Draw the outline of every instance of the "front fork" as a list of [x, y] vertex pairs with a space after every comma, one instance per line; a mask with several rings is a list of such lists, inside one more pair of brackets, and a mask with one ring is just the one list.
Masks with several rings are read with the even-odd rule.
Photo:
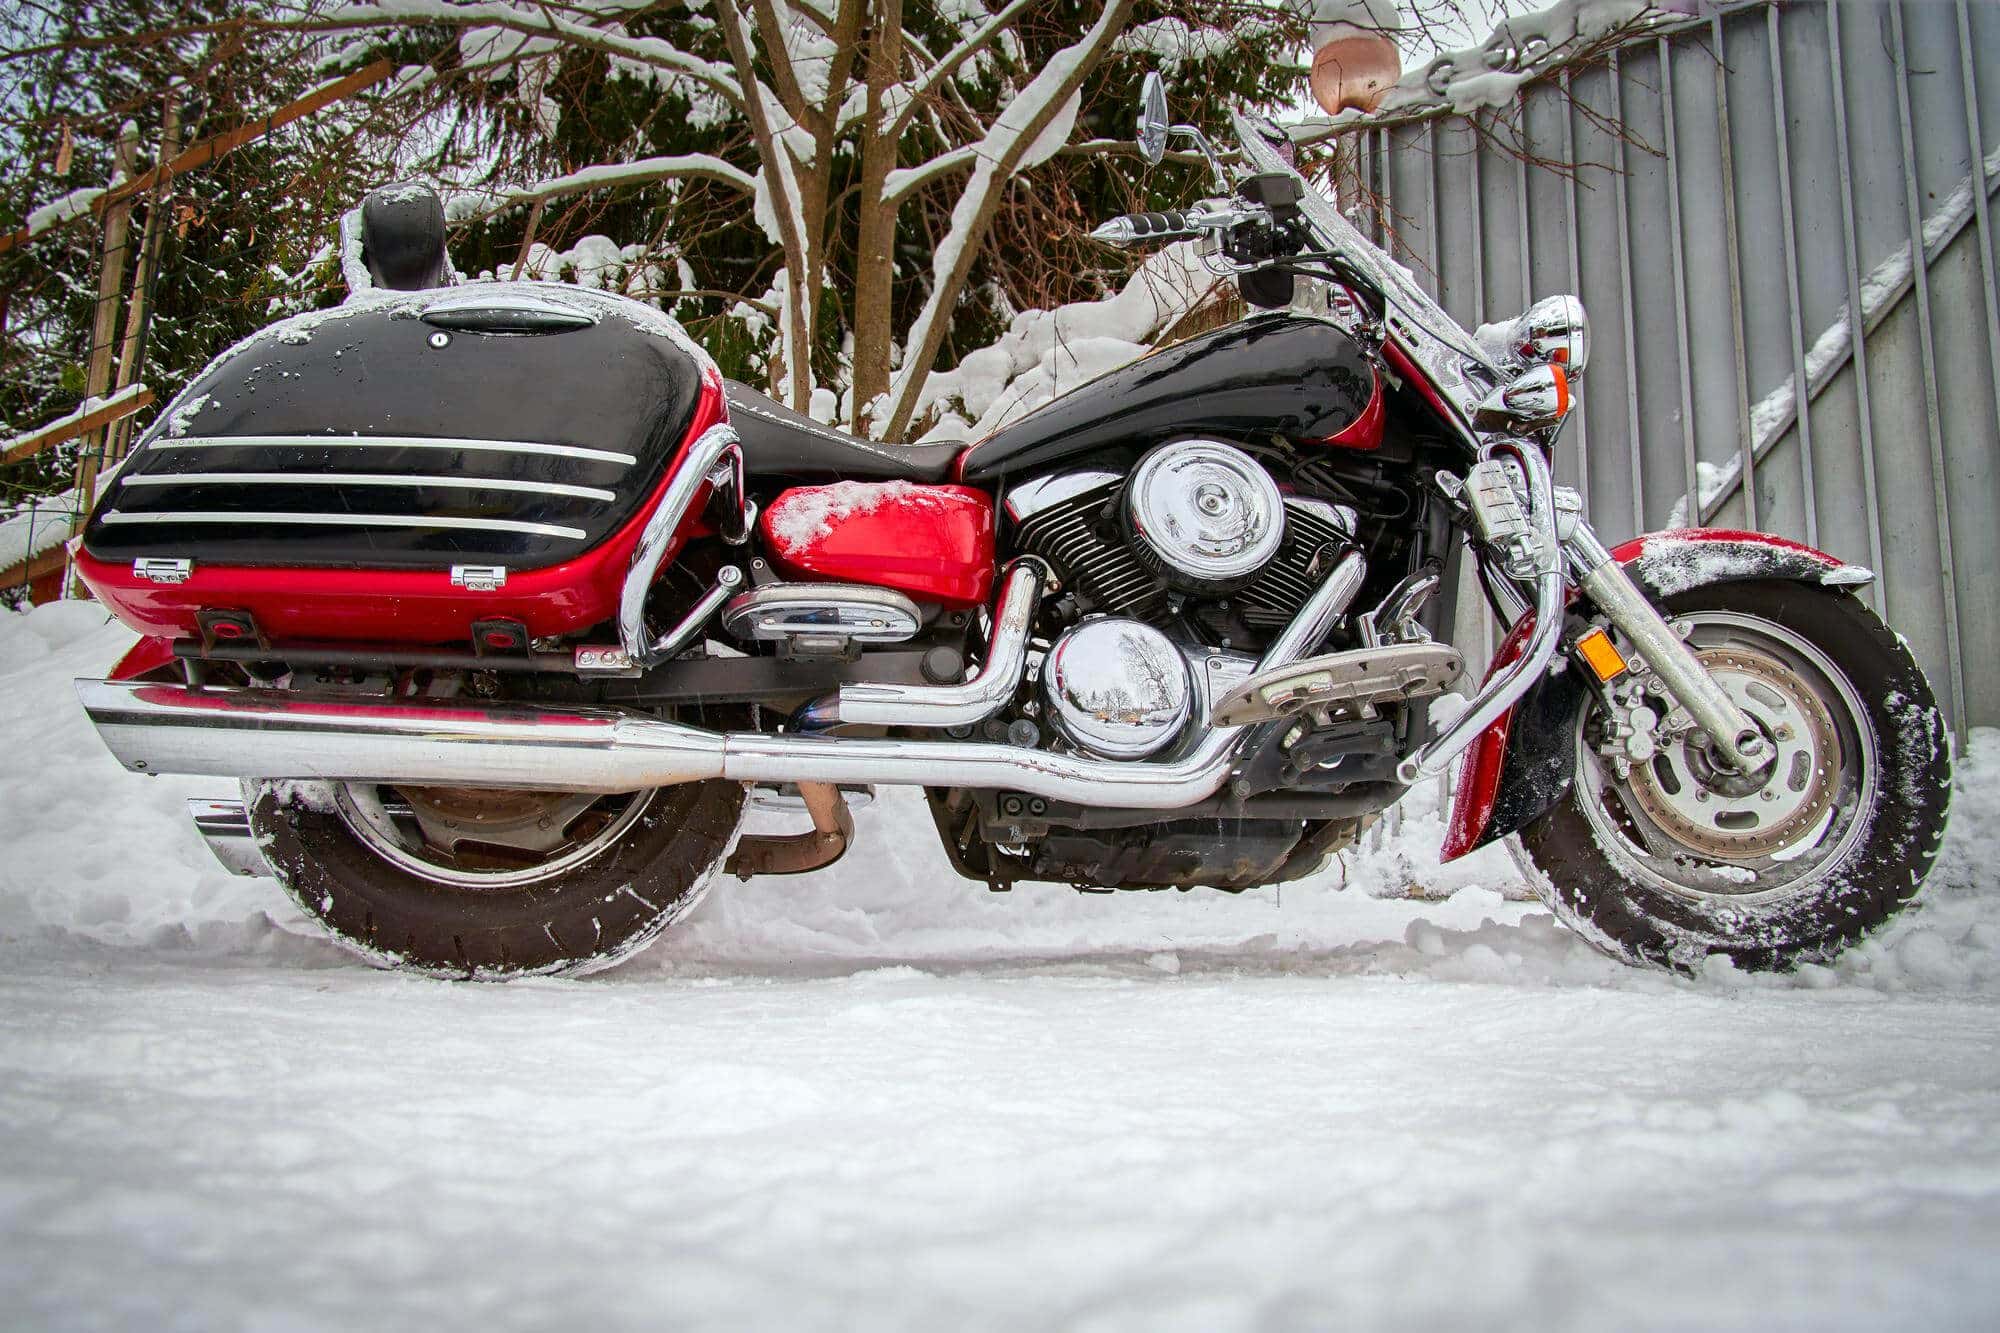
[[[1571, 573], [1577, 586], [1624, 635], [1666, 692], [1707, 736], [1713, 757], [1734, 771], [1751, 773], [1771, 761], [1773, 749], [1604, 546], [1581, 515], [1578, 496], [1554, 486], [1542, 452], [1531, 443], [1497, 436], [1457, 491], [1475, 530], [1499, 558], [1509, 580], [1533, 589], [1532, 629], [1513, 660], [1499, 665], [1459, 718], [1398, 764], [1398, 779], [1407, 785], [1443, 773], [1472, 741], [1507, 713], [1551, 666], [1559, 645]], [[1501, 454], [1510, 458], [1520, 471], [1516, 479]]]
[[1776, 755], [1774, 749], [1706, 668], [1579, 515], [1562, 545], [1577, 586], [1625, 636], [1631, 647], [1707, 740], [1708, 751], [1726, 767], [1748, 775], [1768, 765]]

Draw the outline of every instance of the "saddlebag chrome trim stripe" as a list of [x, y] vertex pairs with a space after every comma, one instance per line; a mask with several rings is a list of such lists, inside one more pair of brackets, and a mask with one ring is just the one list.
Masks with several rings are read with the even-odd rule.
[[125, 478], [126, 487], [214, 484], [229, 485], [335, 485], [486, 490], [558, 496], [608, 502], [617, 498], [614, 490], [561, 483], [465, 476], [306, 472], [193, 472], [139, 474]]
[[587, 532], [580, 528], [515, 520], [449, 516], [401, 515], [266, 511], [182, 511], [130, 512], [114, 510], [101, 514], [98, 521], [107, 524], [264, 524], [294, 526], [395, 527], [509, 532], [574, 539], [586, 538]]
[[638, 463], [636, 454], [578, 446], [529, 442], [430, 437], [305, 435], [242, 435], [230, 436], [161, 438], [150, 443], [149, 448], [322, 448], [326, 447], [439, 449], [521, 453], [611, 463], [628, 466]]

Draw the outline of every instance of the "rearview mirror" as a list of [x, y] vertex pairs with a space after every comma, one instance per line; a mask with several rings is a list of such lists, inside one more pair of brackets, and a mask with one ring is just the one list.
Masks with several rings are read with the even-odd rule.
[[1148, 71], [1143, 80], [1136, 138], [1140, 155], [1150, 165], [1156, 165], [1164, 159], [1168, 139], [1169, 125], [1166, 92], [1163, 79], [1157, 71]]

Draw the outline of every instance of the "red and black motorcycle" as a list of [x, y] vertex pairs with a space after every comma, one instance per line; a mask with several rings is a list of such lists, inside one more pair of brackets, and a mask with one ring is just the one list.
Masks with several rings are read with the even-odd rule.
[[[78, 683], [101, 737], [130, 770], [241, 777], [243, 803], [200, 803], [202, 832], [239, 869], [271, 873], [341, 940], [382, 963], [481, 979], [594, 968], [628, 955], [684, 914], [714, 875], [803, 872], [841, 856], [853, 833], [848, 799], [870, 784], [921, 785], [953, 866], [994, 888], [1040, 879], [1096, 888], [1253, 887], [1309, 874], [1412, 787], [1460, 762], [1446, 856], [1505, 837], [1557, 915], [1598, 945], [1631, 962], [1687, 968], [1716, 953], [1755, 968], [1829, 957], [1907, 902], [1932, 862], [1945, 821], [1950, 757], [1928, 683], [1902, 644], [1854, 594], [1869, 572], [1774, 536], [1709, 530], [1658, 534], [1606, 551], [1548, 464], [1589, 349], [1580, 303], [1554, 296], [1502, 328], [1467, 334], [1293, 170], [1282, 130], [1241, 119], [1241, 177], [1223, 201], [1109, 222], [1097, 235], [1116, 244], [1192, 238], [1263, 313], [1146, 356], [967, 447], [884, 447], [837, 433], [724, 379], [677, 325], [649, 306], [584, 289], [498, 282], [436, 287], [438, 237], [394, 222], [407, 193], [373, 199], [368, 257], [392, 289], [277, 325], [221, 357], [174, 403], [104, 488], [75, 559], [96, 596], [145, 637], [108, 680]], [[1514, 627], [1463, 711], [1444, 722], [1428, 706], [1463, 674], [1447, 608], [1471, 578]], [[796, 806], [811, 828], [788, 837], [738, 835], [746, 800]], [[1149, 79], [1140, 146], [1156, 161], [1170, 134], [1158, 81]], [[1297, 312], [1313, 291], [1338, 293], [1332, 316]]]

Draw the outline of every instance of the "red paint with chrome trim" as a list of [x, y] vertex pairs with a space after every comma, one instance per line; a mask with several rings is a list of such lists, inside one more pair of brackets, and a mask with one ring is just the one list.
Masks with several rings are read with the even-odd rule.
[[[1513, 714], [1511, 709], [1478, 737], [1459, 767], [1441, 860], [1449, 862], [1478, 846], [1495, 805]], [[1643, 555], [1648, 542], [1663, 539], [1694, 542], [1731, 542], [1761, 545], [1796, 553], [1835, 569], [1845, 564], [1839, 558], [1793, 540], [1758, 532], [1723, 529], [1682, 529], [1646, 534], [1615, 547], [1610, 554], [1622, 565], [1629, 565]], [[1487, 678], [1518, 656], [1534, 617], [1529, 614], [1514, 626], [1496, 654]]]
[[[532, 570], [509, 570], [506, 585], [490, 593], [474, 593], [453, 585], [448, 571], [251, 567], [196, 564], [188, 580], [178, 584], [156, 584], [135, 578], [129, 565], [101, 562], [78, 549], [74, 567], [91, 590], [121, 621], [145, 635], [172, 638], [196, 634], [196, 612], [205, 608], [245, 611], [272, 640], [358, 640], [412, 643], [453, 643], [469, 640], [473, 620], [518, 619], [535, 638], [574, 632], [613, 617], [634, 546], [691, 441], [727, 415], [721, 379], [708, 375], [687, 434], [650, 501], [605, 542], [567, 562]], [[697, 532], [700, 497], [660, 568], [665, 569], [676, 549]]]
[[1383, 344], [1382, 351], [1392, 370], [1416, 390], [1445, 421], [1455, 420], [1454, 415], [1431, 383], [1429, 378], [1394, 340], [1390, 339]]
[[995, 575], [996, 514], [992, 498], [982, 490], [960, 485], [924, 485], [896, 481], [880, 483], [849, 482], [789, 489], [774, 499], [760, 520], [775, 566], [793, 578], [861, 582], [892, 588], [921, 601], [964, 607], [986, 604]]
[[1379, 371], [1372, 371], [1372, 393], [1368, 404], [1356, 418], [1340, 431], [1325, 438], [1307, 442], [1363, 451], [1371, 451], [1379, 448], [1382, 442], [1387, 416], [1386, 397]]
[[[1474, 849], [1489, 820], [1495, 804], [1514, 712], [1511, 708], [1477, 737], [1460, 764], [1453, 786], [1453, 801], [1440, 860], [1450, 862]], [[1515, 623], [1496, 651], [1485, 677], [1487, 681], [1521, 656], [1536, 619], [1531, 611]]]

